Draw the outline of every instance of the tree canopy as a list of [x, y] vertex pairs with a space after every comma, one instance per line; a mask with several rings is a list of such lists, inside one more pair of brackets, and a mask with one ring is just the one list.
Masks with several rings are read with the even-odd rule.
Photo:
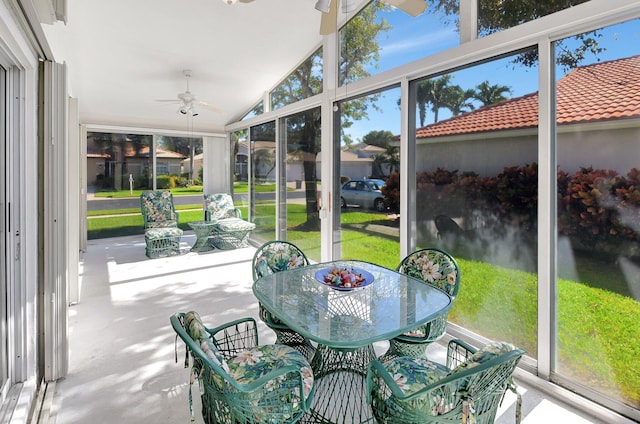
[[[379, 46], [377, 41], [379, 33], [390, 28], [386, 20], [377, 20], [378, 10], [386, 6], [377, 2], [372, 2], [345, 25], [338, 33], [341, 53], [338, 65], [339, 69], [339, 84], [346, 84], [368, 76], [367, 66], [377, 63], [379, 57]], [[305, 187], [307, 221], [300, 227], [313, 230], [319, 228], [319, 220], [317, 198], [317, 180], [316, 157], [320, 149], [321, 112], [319, 107], [287, 118], [286, 128], [288, 143], [288, 153], [302, 159]], [[286, 78], [272, 93], [271, 98], [273, 109], [316, 95], [322, 91], [322, 52], [320, 48]], [[340, 104], [341, 130], [349, 128], [354, 121], [366, 118], [369, 107], [374, 107], [377, 96], [373, 95], [354, 100], [345, 101]]]
[[[589, 1], [589, 0], [509, 0], [498, 1], [478, 0], [478, 36], [484, 36], [501, 31], [518, 25]], [[556, 41], [556, 63], [562, 66], [565, 70], [572, 69], [580, 65], [589, 53], [596, 55], [604, 50], [597, 44], [601, 35], [598, 30], [572, 37], [578, 43], [575, 47], [569, 48], [565, 40]], [[428, 10], [432, 13], [441, 13], [448, 19], [454, 19], [459, 28], [459, 0], [431, 0]], [[538, 53], [535, 49], [520, 53], [513, 62], [533, 67], [538, 61]]]

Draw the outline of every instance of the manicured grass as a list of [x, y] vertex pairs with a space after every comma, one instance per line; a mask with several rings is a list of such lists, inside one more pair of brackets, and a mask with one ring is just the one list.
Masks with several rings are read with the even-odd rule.
[[[94, 217], [87, 220], [88, 239], [93, 239], [106, 238], [127, 235], [144, 234], [144, 225], [142, 216], [138, 208], [135, 214], [130, 215], [113, 213], [109, 213], [102, 217]], [[179, 227], [184, 230], [190, 230], [188, 222], [203, 221], [203, 213], [201, 208], [179, 211]], [[104, 213], [106, 211], [99, 211]]]
[[[591, 285], [565, 279], [558, 279], [558, 372], [581, 383], [606, 392], [615, 398], [623, 395], [629, 404], [640, 406], [640, 393], [637, 389], [640, 378], [640, 327], [637, 322], [640, 315], [640, 301]], [[509, 341], [526, 350], [530, 356], [537, 357], [537, 293], [538, 279], [536, 274], [457, 257], [462, 273], [462, 283], [459, 294], [449, 315], [450, 321], [491, 339]], [[399, 241], [392, 237], [375, 232], [373, 224], [393, 226], [384, 215], [357, 209], [347, 209], [341, 214], [341, 245], [343, 258], [362, 259], [394, 269], [399, 261]], [[290, 204], [287, 208], [288, 240], [298, 245], [313, 260], [320, 260], [320, 231], [302, 231], [297, 228], [307, 220], [304, 205]], [[107, 237], [130, 234], [143, 234], [142, 218], [140, 214], [88, 219], [89, 238]], [[255, 220], [258, 226], [253, 236], [269, 240], [275, 236], [275, 205], [266, 203], [257, 206]], [[202, 220], [202, 210], [180, 211], [180, 227], [188, 231], [188, 222]], [[601, 281], [604, 275], [611, 274], [593, 266], [584, 268], [593, 275], [580, 274], [583, 281]], [[241, 209], [246, 218], [246, 207]]]
[[[113, 191], [98, 191], [93, 195], [100, 198], [139, 198], [144, 190], [138, 189], [131, 191], [127, 190]], [[175, 188], [170, 190], [174, 196], [183, 195], [203, 194], [203, 186], [192, 186], [184, 188]]]
[[[632, 404], [640, 405], [640, 394], [637, 389], [640, 378], [640, 328], [637, 321], [640, 316], [640, 303], [629, 297], [569, 280], [558, 279], [558, 372], [580, 382], [602, 390], [617, 398], [621, 392]], [[526, 350], [530, 356], [537, 357], [537, 275], [480, 262], [457, 258], [463, 276], [459, 294], [449, 315], [449, 320], [457, 324], [491, 339], [509, 341]]]
[[[108, 215], [118, 215], [137, 214], [141, 214], [140, 209], [138, 206], [137, 208], [119, 209], [100, 210], [88, 211], [87, 214], [90, 217], [100, 217]], [[181, 214], [180, 211], [191, 210], [195, 210], [197, 209], [202, 211], [203, 205], [201, 204], [194, 204], [192, 205], [176, 205], [174, 209]]]
[[[261, 183], [255, 185], [255, 191], [260, 193], [271, 192], [276, 192], [276, 183]], [[249, 186], [247, 182], [234, 182], [234, 193], [248, 193], [248, 188]], [[294, 189], [290, 187], [287, 187], [287, 191], [293, 191]]]

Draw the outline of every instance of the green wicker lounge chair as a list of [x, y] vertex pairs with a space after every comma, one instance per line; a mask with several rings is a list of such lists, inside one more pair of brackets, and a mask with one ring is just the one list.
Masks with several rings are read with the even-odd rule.
[[180, 242], [183, 232], [178, 226], [178, 215], [174, 208], [173, 197], [170, 191], [144, 191], [140, 196], [141, 212], [144, 222], [146, 250], [146, 255], [150, 258], [156, 258], [171, 255], [175, 255], [180, 253]]
[[[309, 261], [305, 254], [296, 246], [290, 242], [282, 241], [270, 241], [259, 247], [255, 253], [252, 264], [253, 276], [254, 281], [266, 275], [268, 275], [289, 269], [309, 265]], [[260, 304], [259, 306], [260, 317], [265, 323], [269, 327], [276, 333], [277, 342], [283, 344], [293, 347], [299, 351], [310, 361], [315, 353], [315, 348], [307, 338], [292, 330], [275, 317]]]
[[224, 193], [216, 194], [204, 194], [205, 221], [217, 221], [217, 223], [213, 228], [210, 236], [212, 245], [220, 249], [230, 249], [247, 246], [250, 233], [255, 229], [255, 224], [242, 219], [241, 210], [235, 207], [231, 195]]
[[[415, 251], [402, 260], [397, 271], [421, 280], [446, 292], [455, 299], [459, 290], [461, 274], [458, 264], [452, 256], [445, 251], [435, 248], [428, 248]], [[425, 324], [392, 339], [388, 351], [379, 359], [383, 362], [392, 358], [401, 356], [426, 357], [426, 349], [429, 344], [440, 339], [446, 332], [447, 317], [449, 313], [445, 313]]]
[[[368, 400], [378, 423], [419, 424], [441, 424], [464, 423], [487, 424], [494, 423], [497, 411], [507, 389], [517, 392], [515, 384], [511, 377], [524, 351], [504, 342], [491, 343], [479, 350], [459, 340], [452, 340], [448, 346], [447, 367], [422, 358], [402, 357], [395, 358], [385, 363], [375, 360], [370, 363], [367, 378]], [[516, 423], [520, 423], [521, 411], [521, 398], [518, 393], [516, 409]]]
[[[305, 358], [296, 350], [284, 345], [258, 345], [256, 321], [251, 318], [239, 319], [212, 329], [205, 328], [197, 312], [177, 313], [170, 317], [170, 321], [178, 336], [185, 342], [187, 349], [185, 367], [189, 366], [189, 353], [193, 361], [190, 382], [197, 378], [200, 383], [203, 419], [206, 424], [233, 423], [295, 423], [309, 409], [315, 388], [312, 370]], [[189, 404], [193, 418], [191, 388], [189, 394]]]

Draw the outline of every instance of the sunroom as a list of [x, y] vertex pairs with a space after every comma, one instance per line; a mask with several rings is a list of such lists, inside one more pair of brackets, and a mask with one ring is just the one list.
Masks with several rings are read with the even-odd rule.
[[[148, 5], [70, 1], [66, 6], [67, 25], [46, 23], [33, 32], [48, 45], [43, 55], [63, 74], [50, 84], [70, 96], [68, 142], [50, 152], [41, 141], [38, 154], [28, 151], [20, 157], [43, 160], [38, 168], [49, 182], [37, 182], [39, 197], [18, 194], [19, 188], [37, 180], [29, 174], [2, 193], [3, 205], [24, 197], [23, 219], [35, 218], [25, 205], [38, 204], [37, 215], [64, 214], [62, 228], [44, 219], [28, 241], [43, 248], [37, 268], [41, 283], [25, 283], [9, 264], [10, 244], [5, 238], [3, 302], [15, 310], [50, 295], [52, 307], [34, 308], [33, 333], [54, 334], [39, 341], [43, 353], [19, 361], [3, 354], [3, 406], [10, 404], [11, 390], [32, 376], [36, 386], [64, 378], [68, 370], [67, 315], [83, 301], [80, 273], [74, 266], [87, 253], [87, 188], [108, 184], [125, 192], [129, 187], [162, 188], [167, 174], [184, 174], [188, 185], [199, 179], [205, 193], [229, 192], [247, 220], [255, 224], [251, 246], [278, 239], [296, 243], [314, 263], [354, 258], [394, 269], [406, 255], [425, 246], [445, 249], [456, 257], [462, 272], [461, 290], [449, 314], [448, 334], [479, 346], [489, 340], [506, 340], [526, 350], [518, 375], [531, 386], [564, 399], [604, 422], [640, 421], [640, 336], [637, 323], [640, 311], [640, 0], [624, 0], [501, 2], [478, 0], [426, 0], [427, 10], [415, 17], [383, 1], [342, 1], [334, 18], [315, 9], [313, 0], [241, 1], [196, 0], [192, 5], [162, 3]], [[383, 179], [384, 211], [343, 201], [342, 185], [348, 180]], [[37, 350], [29, 341], [29, 328], [16, 329], [10, 312], [1, 326], [4, 352], [18, 352], [14, 344]], [[438, 226], [439, 216], [459, 229], [453, 234]], [[178, 155], [178, 139], [191, 140], [188, 151]], [[193, 59], [192, 42], [210, 62]], [[5, 177], [14, 153], [2, 155]], [[26, 296], [12, 297], [20, 286], [28, 286]], [[207, 25], [228, 31], [213, 36]], [[37, 79], [47, 92], [47, 73]]]

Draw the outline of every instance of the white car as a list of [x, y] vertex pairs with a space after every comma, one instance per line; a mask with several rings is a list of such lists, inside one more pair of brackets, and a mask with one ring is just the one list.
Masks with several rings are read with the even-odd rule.
[[387, 209], [385, 205], [381, 188], [385, 185], [385, 181], [377, 179], [363, 179], [361, 180], [351, 180], [343, 184], [341, 188], [341, 206], [344, 208], [348, 206], [356, 205], [365, 208], [369, 208], [382, 212]]

